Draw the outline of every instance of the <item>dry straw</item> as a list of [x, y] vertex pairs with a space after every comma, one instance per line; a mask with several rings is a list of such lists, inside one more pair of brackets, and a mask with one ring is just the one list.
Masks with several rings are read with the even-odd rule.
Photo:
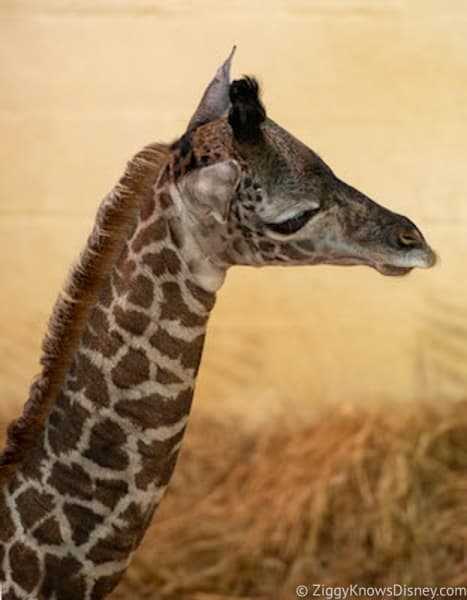
[[374, 411], [363, 410], [321, 413], [312, 423], [278, 420], [253, 430], [237, 418], [218, 422], [202, 416], [193, 417], [172, 484], [152, 526], [125, 577], [111, 598], [118, 599], [199, 600], [296, 599], [295, 589], [298, 584], [349, 585], [407, 585], [428, 586], [467, 585], [467, 405], [432, 407], [413, 405], [405, 410], [388, 406]]

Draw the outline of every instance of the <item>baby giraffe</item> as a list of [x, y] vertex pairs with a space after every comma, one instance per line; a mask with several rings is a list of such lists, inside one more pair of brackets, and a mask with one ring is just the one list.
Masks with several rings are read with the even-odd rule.
[[265, 115], [256, 80], [246, 77], [230, 83], [230, 56], [210, 83], [184, 135], [170, 146], [156, 144], [146, 147], [131, 160], [122, 179], [102, 203], [87, 244], [53, 310], [43, 348], [42, 371], [33, 384], [22, 415], [9, 427], [6, 447], [0, 459], [0, 579], [4, 600], [97, 600], [108, 595], [120, 579], [149, 524], [171, 476], [186, 426], [209, 316], [228, 268], [234, 265], [369, 265], [385, 275], [404, 275], [415, 267], [432, 267], [436, 257], [413, 222], [381, 206], [338, 178], [320, 157]]

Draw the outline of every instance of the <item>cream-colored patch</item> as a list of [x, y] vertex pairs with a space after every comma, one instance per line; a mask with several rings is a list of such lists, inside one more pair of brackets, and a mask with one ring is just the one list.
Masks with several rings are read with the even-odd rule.
[[223, 268], [213, 263], [209, 256], [207, 256], [198, 240], [201, 235], [202, 224], [200, 223], [198, 218], [193, 212], [188, 210], [179, 190], [175, 184], [171, 184], [169, 190], [177, 210], [178, 216], [182, 224], [183, 236], [183, 247], [181, 251], [186, 261], [190, 266], [194, 277], [199, 285], [204, 289], [211, 292], [216, 292], [222, 284], [225, 278], [226, 270]]

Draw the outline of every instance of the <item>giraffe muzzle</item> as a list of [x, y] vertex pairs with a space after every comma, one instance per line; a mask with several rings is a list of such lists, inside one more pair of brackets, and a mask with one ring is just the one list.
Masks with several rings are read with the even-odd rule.
[[431, 268], [436, 264], [437, 260], [436, 254], [427, 243], [423, 235], [414, 223], [404, 216], [391, 213], [390, 217], [392, 221], [391, 225], [387, 231], [385, 243], [387, 246], [389, 260], [385, 260], [377, 261], [375, 267], [381, 274], [391, 276], [402, 276], [408, 274], [413, 268]]
[[407, 274], [415, 268], [432, 268], [437, 263], [437, 255], [424, 241], [424, 247], [419, 249], [411, 250], [397, 259], [393, 262], [384, 263], [375, 265], [375, 268], [382, 274], [388, 276], [402, 276]]

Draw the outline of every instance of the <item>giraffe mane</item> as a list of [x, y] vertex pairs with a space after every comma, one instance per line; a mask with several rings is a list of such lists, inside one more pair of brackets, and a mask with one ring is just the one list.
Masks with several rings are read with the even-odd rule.
[[53, 309], [42, 345], [42, 355], [40, 361], [42, 369], [31, 385], [28, 399], [24, 406], [22, 415], [8, 426], [6, 445], [0, 456], [0, 482], [6, 480], [31, 448], [52, 406], [59, 387], [70, 365], [74, 350], [79, 340], [90, 312], [97, 299], [105, 278], [116, 259], [143, 200], [149, 196], [158, 177], [163, 174], [170, 151], [168, 146], [161, 144], [152, 144], [145, 147], [130, 160], [122, 177], [116, 186], [103, 200], [98, 210], [94, 227], [77, 263], [71, 270]]

